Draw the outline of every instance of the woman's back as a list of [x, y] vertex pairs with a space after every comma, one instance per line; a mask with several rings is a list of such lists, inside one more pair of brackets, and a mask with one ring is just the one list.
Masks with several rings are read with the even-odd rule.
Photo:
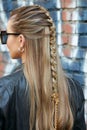
[[[10, 82], [8, 83], [14, 86], [10, 89], [16, 88], [14, 92], [17, 97], [13, 96], [11, 97], [15, 97], [14, 102], [20, 101], [21, 105], [17, 104], [14, 104], [16, 113], [16, 119], [13, 123], [16, 121], [17, 129], [20, 130], [19, 128], [23, 129], [22, 124], [26, 125], [26, 122], [21, 124], [21, 119], [17, 119], [20, 117], [23, 119], [26, 119], [22, 113], [26, 111], [28, 108], [26, 107], [28, 107], [23, 95], [22, 88], [24, 86], [24, 89], [27, 85], [28, 87], [24, 94], [29, 93], [28, 97], [29, 99], [29, 110], [28, 116], [29, 122], [29, 130], [33, 130], [34, 127], [37, 130], [71, 130], [73, 126], [74, 121], [74, 117], [78, 112], [79, 111], [74, 111], [74, 105], [71, 107], [71, 101], [73, 94], [70, 98], [68, 88], [69, 84], [67, 84], [66, 78], [63, 71], [61, 66], [57, 48], [56, 39], [56, 32], [54, 23], [48, 11], [44, 8], [38, 5], [32, 5], [30, 6], [26, 6], [15, 9], [11, 14], [7, 25], [7, 31], [1, 32], [1, 40], [3, 44], [6, 43], [8, 47], [10, 54], [13, 59], [16, 59], [21, 58], [23, 65], [23, 73], [24, 78], [22, 79], [19, 77], [23, 76], [16, 72], [8, 81]], [[77, 92], [73, 88], [71, 92], [71, 93], [75, 92], [78, 96], [73, 101], [73, 105], [74, 103], [75, 105], [75, 100], [80, 98]], [[6, 123], [7, 123], [5, 117], [3, 117], [3, 122], [5, 125], [1, 125], [1, 127], [6, 127]], [[7, 81], [4, 87], [3, 83], [1, 89], [5, 88], [9, 88], [8, 87]], [[21, 87], [19, 83], [26, 79], [26, 83], [24, 85], [22, 82]], [[8, 111], [10, 111], [12, 107], [8, 107]], [[84, 114], [82, 110], [82, 119]], [[6, 89], [7, 96], [9, 94]], [[81, 102], [81, 103], [80, 107], [82, 106], [83, 102]], [[23, 102], [26, 103], [23, 107]], [[18, 110], [21, 111], [19, 115]], [[3, 96], [2, 95], [2, 99], [1, 102], [3, 100]], [[76, 104], [76, 105], [78, 109], [78, 104]], [[13, 82], [12, 79], [13, 79], [15, 80]], [[10, 128], [10, 125], [7, 127]], [[15, 79], [14, 79], [14, 75], [15, 75]], [[23, 96], [21, 99], [21, 95]], [[5, 109], [0, 110], [3, 111], [3, 110]], [[80, 118], [79, 121], [80, 123]]]
[[[29, 98], [29, 90], [28, 92], [29, 86], [27, 86], [27, 83], [23, 73], [23, 66], [20, 66], [19, 69], [12, 74], [3, 78], [0, 79], [0, 130], [29, 130], [29, 118], [30, 112], [29, 105], [30, 107]], [[67, 78], [68, 81], [70, 85], [69, 87], [70, 99], [71, 108], [74, 114], [74, 123], [73, 130], [86, 130], [86, 128], [84, 118], [84, 98], [82, 90], [80, 87], [79, 83], [77, 81], [73, 81], [72, 79]], [[35, 129], [35, 124], [33, 128]]]

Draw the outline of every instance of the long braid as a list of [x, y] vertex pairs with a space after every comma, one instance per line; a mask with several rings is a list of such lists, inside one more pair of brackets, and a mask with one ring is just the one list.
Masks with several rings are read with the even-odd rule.
[[46, 15], [48, 16], [49, 20], [49, 21], [51, 24], [50, 28], [49, 26], [50, 32], [50, 65], [51, 69], [52, 83], [52, 89], [53, 93], [51, 97], [53, 102], [54, 102], [54, 126], [55, 130], [57, 130], [58, 126], [58, 105], [59, 101], [58, 88], [58, 73], [57, 69], [58, 71], [57, 66], [58, 66], [57, 63], [57, 49], [56, 38], [55, 27], [51, 17], [49, 15], [47, 11]]
[[58, 86], [57, 88], [58, 84], [58, 80], [57, 67], [57, 49], [55, 41], [55, 31], [54, 24], [51, 28], [50, 26], [50, 32], [51, 36], [50, 37], [50, 54], [51, 58], [50, 62], [51, 68], [52, 82], [52, 91], [53, 89], [52, 99], [54, 102], [54, 115], [55, 113], [54, 118], [54, 126], [56, 130], [57, 130], [57, 128], [58, 122], [57, 124], [58, 120], [58, 104], [59, 100], [58, 95]]

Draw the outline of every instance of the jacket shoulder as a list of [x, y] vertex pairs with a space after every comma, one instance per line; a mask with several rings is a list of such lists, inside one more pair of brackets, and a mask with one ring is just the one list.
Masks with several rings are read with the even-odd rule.
[[86, 130], [86, 127], [84, 115], [84, 104], [85, 102], [83, 90], [80, 83], [76, 80], [71, 78], [68, 78], [68, 80], [69, 86], [68, 84], [69, 88], [69, 96], [71, 108], [72, 112], [73, 112], [74, 122], [73, 130]]
[[85, 99], [84, 98], [83, 88], [82, 87], [80, 83], [76, 80], [72, 78], [68, 78], [69, 86], [69, 92], [71, 97], [74, 96], [72, 97], [76, 99], [74, 100], [80, 104], [82, 101], [83, 103]]
[[23, 72], [21, 71], [16, 71], [18, 72], [13, 72], [13, 73], [7, 76], [5, 76], [1, 78], [0, 79], [0, 107], [4, 107], [8, 102], [12, 95], [13, 95], [15, 88], [17, 85], [20, 79], [23, 75]]
[[1, 78], [0, 79], [0, 88], [3, 87], [4, 88], [8, 88], [9, 85], [13, 85], [17, 83], [17, 81], [21, 78], [19, 77], [23, 76], [23, 71], [21, 70], [17, 71], [16, 71], [8, 75]]

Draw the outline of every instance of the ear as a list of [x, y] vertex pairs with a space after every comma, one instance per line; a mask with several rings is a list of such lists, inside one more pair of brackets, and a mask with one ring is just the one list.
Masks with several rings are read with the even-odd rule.
[[25, 38], [21, 33], [18, 37], [18, 40], [21, 48], [25, 46]]

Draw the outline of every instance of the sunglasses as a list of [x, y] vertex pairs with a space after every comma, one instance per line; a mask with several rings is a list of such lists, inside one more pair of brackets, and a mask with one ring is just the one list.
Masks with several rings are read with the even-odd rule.
[[8, 33], [5, 31], [1, 31], [1, 35], [0, 33], [1, 38], [1, 42], [2, 44], [6, 44], [7, 42], [8, 35], [20, 35], [20, 33]]

